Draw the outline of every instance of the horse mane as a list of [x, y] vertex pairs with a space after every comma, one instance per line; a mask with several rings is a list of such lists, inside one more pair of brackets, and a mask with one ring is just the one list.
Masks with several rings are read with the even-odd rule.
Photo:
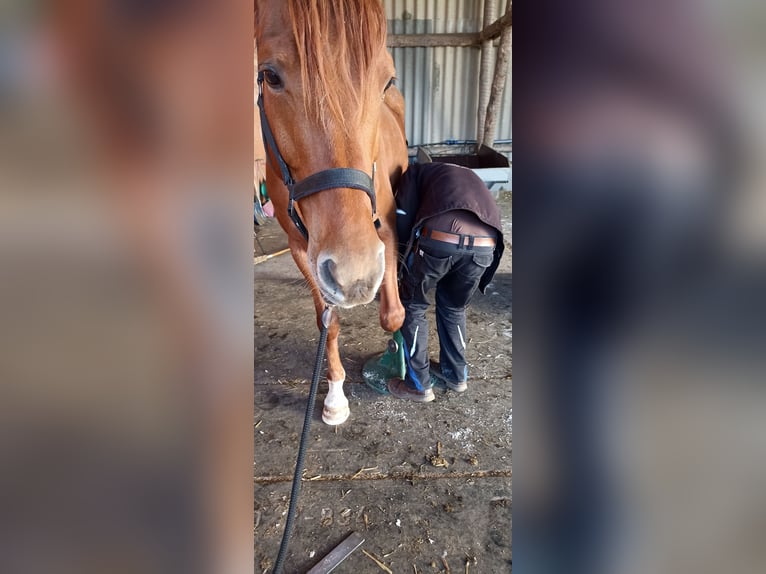
[[300, 62], [305, 110], [327, 127], [331, 120], [338, 127], [355, 125], [367, 89], [379, 89], [371, 75], [381, 50], [385, 50], [386, 32], [386, 21], [380, 0], [288, 0], [289, 13]]

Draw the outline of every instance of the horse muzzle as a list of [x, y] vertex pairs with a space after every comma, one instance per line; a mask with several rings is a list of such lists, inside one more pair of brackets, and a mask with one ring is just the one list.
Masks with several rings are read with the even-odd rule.
[[369, 303], [373, 300], [376, 293], [382, 282], [385, 270], [385, 245], [379, 241], [378, 249], [373, 257], [355, 257], [349, 253], [334, 254], [326, 252], [321, 252], [317, 259], [316, 272], [317, 284], [323, 297], [328, 304], [344, 308], [348, 308]]

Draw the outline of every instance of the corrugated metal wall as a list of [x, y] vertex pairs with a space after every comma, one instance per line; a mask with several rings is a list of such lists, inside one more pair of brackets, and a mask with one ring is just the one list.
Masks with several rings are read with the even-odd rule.
[[[422, 145], [450, 140], [472, 140], [476, 139], [480, 56], [480, 47], [447, 47], [419, 48], [394, 48], [392, 52], [399, 80], [398, 85], [404, 96], [406, 104], [406, 131], [410, 145]], [[480, 32], [483, 21], [483, 0], [384, 0], [389, 34], [456, 33]], [[511, 103], [512, 99], [511, 76], [509, 72], [495, 140], [510, 140], [512, 135]], [[505, 0], [499, 0], [496, 19], [505, 12]]]

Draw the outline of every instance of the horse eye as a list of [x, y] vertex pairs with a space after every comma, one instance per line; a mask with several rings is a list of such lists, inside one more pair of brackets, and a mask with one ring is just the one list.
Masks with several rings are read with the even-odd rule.
[[283, 83], [280, 77], [277, 73], [270, 69], [263, 70], [263, 75], [264, 79], [269, 86], [273, 88], [279, 88], [283, 87]]
[[395, 85], [396, 79], [396, 77], [392, 77], [388, 82], [384, 88], [383, 93], [387, 92], [389, 88]]

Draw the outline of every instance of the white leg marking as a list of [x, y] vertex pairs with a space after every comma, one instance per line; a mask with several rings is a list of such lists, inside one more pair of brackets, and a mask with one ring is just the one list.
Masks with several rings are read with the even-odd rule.
[[328, 381], [329, 390], [324, 402], [324, 407], [322, 417], [323, 421], [329, 425], [338, 425], [343, 423], [348, 417], [350, 413], [348, 401], [343, 392], [343, 388], [344, 379], [337, 381]]

